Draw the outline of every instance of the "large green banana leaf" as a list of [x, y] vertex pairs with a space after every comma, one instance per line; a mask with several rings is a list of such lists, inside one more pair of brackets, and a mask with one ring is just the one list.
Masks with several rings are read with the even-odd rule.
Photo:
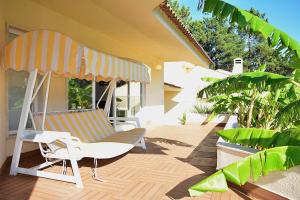
[[278, 124], [279, 124], [283, 127], [288, 127], [286, 126], [292, 125], [299, 124], [300, 120], [300, 100], [297, 100], [293, 102], [284, 107], [283, 109], [278, 112], [275, 118]]
[[232, 5], [221, 0], [199, 0], [199, 5], [203, 5], [203, 13], [210, 13], [213, 15], [222, 19], [228, 19], [232, 23], [237, 23], [241, 28], [246, 27], [255, 32], [261, 33], [265, 38], [269, 39], [270, 43], [276, 48], [285, 50], [287, 54], [294, 54], [295, 61], [293, 67], [300, 68], [300, 65], [298, 65], [300, 62], [300, 44], [294, 39], [284, 32], [278, 29], [264, 20], [256, 16], [251, 13], [244, 10], [236, 7]]
[[277, 132], [273, 130], [260, 129], [254, 128], [233, 128], [235, 129], [230, 129], [218, 131], [217, 134], [223, 138], [223, 139], [232, 143], [255, 147], [269, 148], [283, 146], [299, 146], [300, 148], [300, 129], [293, 129], [281, 132]]
[[198, 94], [199, 97], [202, 97], [205, 92], [208, 97], [223, 94], [227, 95], [247, 90], [252, 90], [254, 86], [261, 92], [265, 91], [269, 87], [275, 89], [279, 88], [288, 83], [292, 79], [289, 77], [283, 76], [275, 73], [255, 71], [256, 72], [247, 72], [237, 75], [230, 76], [224, 79], [222, 79], [213, 83], [201, 90]]
[[277, 147], [261, 151], [257, 153], [242, 159], [240, 161], [233, 163], [217, 172], [188, 189], [191, 196], [198, 196], [205, 192], [223, 192], [228, 189], [227, 180], [237, 185], [243, 185], [250, 180], [257, 181], [260, 176], [266, 175], [270, 172], [275, 171], [286, 170], [292, 167], [296, 166], [300, 164], [300, 146], [284, 146], [280, 147]]

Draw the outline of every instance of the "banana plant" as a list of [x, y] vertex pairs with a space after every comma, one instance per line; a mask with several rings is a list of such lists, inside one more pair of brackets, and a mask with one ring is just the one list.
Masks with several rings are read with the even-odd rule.
[[[295, 69], [294, 75], [294, 79], [288, 80], [293, 83], [296, 87], [300, 88], [300, 45], [297, 41], [287, 34], [269, 23], [263, 19], [260, 18], [247, 11], [234, 6], [224, 1], [220, 0], [199, 0], [198, 9], [205, 13], [209, 13], [216, 17], [221, 19], [226, 20], [237, 25], [241, 28], [244, 28], [259, 33], [268, 40], [270, 45], [277, 49], [290, 60], [290, 67]], [[294, 116], [289, 115], [289, 117], [282, 117], [281, 120], [277, 120], [277, 123], [282, 126], [289, 122], [285, 119], [298, 119], [294, 117], [299, 116], [299, 112], [300, 106], [296, 101], [294, 104], [286, 107], [283, 112], [286, 113], [291, 114]], [[232, 89], [237, 91], [245, 89], [244, 85], [239, 84], [235, 84], [236, 88], [230, 87], [224, 87], [223, 90], [231, 94], [232, 90], [227, 89]], [[253, 94], [252, 104], [249, 105], [252, 107], [254, 107], [257, 95]], [[266, 122], [265, 128], [271, 128], [272, 126], [270, 122]], [[252, 119], [248, 118], [247, 127], [249, 127]], [[254, 115], [250, 108], [249, 116]], [[287, 109], [294, 109], [297, 107], [296, 112]], [[218, 86], [222, 87], [221, 85], [222, 81]], [[246, 86], [251, 86], [247, 84]], [[296, 100], [300, 99], [298, 97]], [[271, 122], [274, 124], [276, 122]], [[234, 81], [234, 78], [231, 79]], [[282, 124], [279, 122], [283, 122]]]
[[256, 72], [247, 72], [237, 75], [233, 75], [223, 79], [214, 82], [200, 91], [197, 96], [201, 97], [204, 93], [208, 96], [213, 96], [223, 94], [228, 95], [242, 91], [251, 90], [255, 87], [259, 92], [265, 92], [267, 87], [274, 90], [280, 88], [284, 85], [292, 81], [290, 77], [268, 72], [254, 71]]
[[248, 72], [241, 74], [228, 77], [214, 82], [199, 92], [198, 97], [203, 97], [204, 93], [209, 99], [207, 100], [213, 103], [211, 119], [218, 114], [223, 113], [227, 113], [231, 114], [238, 111], [239, 122], [242, 127], [261, 127], [269, 129], [278, 126], [274, 119], [276, 114], [281, 109], [298, 98], [300, 91], [295, 90], [294, 82], [294, 78], [272, 73], [260, 71], [256, 71], [254, 72]]
[[300, 165], [300, 156], [299, 158], [300, 150], [300, 129], [295, 129], [284, 132], [276, 132], [271, 130], [257, 129], [248, 129], [242, 128], [240, 129], [231, 129], [218, 132], [218, 134], [226, 140], [250, 146], [256, 146], [264, 149], [256, 153], [231, 164], [218, 171], [217, 172], [189, 188], [189, 192], [191, 196], [199, 196], [206, 192], [225, 192], [228, 188], [227, 181], [240, 186], [249, 181], [257, 181], [261, 176], [265, 176], [274, 171], [288, 170], [289, 168]]
[[[231, 23], [237, 24], [240, 28], [244, 28], [256, 32], [261, 33], [263, 37], [267, 38], [270, 44], [277, 49], [290, 60], [290, 67], [295, 69], [293, 77], [285, 77], [260, 71], [233, 76], [227, 78], [213, 83], [198, 93], [200, 97], [205, 93], [208, 97], [217, 96], [227, 96], [226, 100], [234, 96], [251, 98], [246, 111], [246, 118], [240, 118], [244, 113], [245, 107], [239, 106], [239, 124], [246, 122], [246, 127], [250, 127], [251, 122], [265, 119], [268, 129], [270, 123], [277, 123], [277, 129], [285, 129], [290, 126], [295, 127], [300, 127], [300, 101], [299, 97], [300, 81], [300, 44], [287, 34], [260, 18], [242, 9], [236, 7], [221, 0], [199, 0], [199, 8], [205, 13], [210, 13], [214, 16], [224, 20], [225, 18]], [[282, 131], [250, 128], [241, 128], [217, 132], [221, 137], [230, 142], [255, 148], [262, 151], [260, 151], [237, 162], [231, 164], [193, 186], [189, 190], [191, 196], [198, 196], [205, 192], [222, 192], [228, 189], [227, 180], [237, 185], [242, 185], [249, 181], [257, 181], [259, 177], [266, 175], [270, 172], [280, 170], [286, 170], [300, 164], [300, 129], [295, 128]], [[218, 101], [216, 107], [221, 106], [225, 101]], [[261, 107], [261, 109], [253, 109], [256, 107]]]

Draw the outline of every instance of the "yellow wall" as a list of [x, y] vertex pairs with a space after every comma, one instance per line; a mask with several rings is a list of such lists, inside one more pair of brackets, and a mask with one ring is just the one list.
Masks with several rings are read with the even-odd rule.
[[[0, 167], [1, 167], [6, 158], [6, 148], [5, 150], [6, 145], [6, 141], [7, 119], [6, 103], [5, 84], [5, 74], [3, 70], [1, 68], [0, 70]], [[4, 35], [5, 31], [5, 24], [3, 14], [3, 0], [0, 0], [0, 45], [1, 47], [4, 43], [5, 37]]]
[[[135, 47], [131, 47], [126, 40], [119, 40], [90, 27], [73, 19], [52, 10], [39, 4], [34, 0], [10, 0], [8, 1], [0, 0], [0, 15], [0, 44], [3, 44], [4, 40], [5, 27], [4, 22], [23, 29], [27, 30], [46, 29], [58, 31], [70, 36], [74, 39], [88, 46], [119, 56], [132, 58], [145, 63], [152, 68], [152, 82], [146, 86], [146, 95], [145, 106], [142, 110], [141, 117], [147, 125], [153, 122], [161, 123], [163, 118], [164, 108], [164, 75], [162, 62], [165, 58], [155, 57], [146, 53]], [[0, 167], [5, 159], [6, 155], [11, 155], [14, 141], [14, 136], [6, 140], [7, 132], [7, 108], [5, 86], [5, 74], [0, 71], [0, 132]], [[63, 110], [67, 108], [66, 105], [67, 100], [65, 79], [53, 79], [50, 95], [49, 104], [49, 110]], [[34, 147], [26, 145], [24, 149], [29, 150]], [[155, 42], [148, 39], [148, 44]], [[129, 24], [127, 30], [132, 28]], [[157, 50], [161, 49], [157, 45]], [[143, 45], [147, 47], [147, 44], [140, 44]], [[133, 34], [129, 37], [135, 37]]]

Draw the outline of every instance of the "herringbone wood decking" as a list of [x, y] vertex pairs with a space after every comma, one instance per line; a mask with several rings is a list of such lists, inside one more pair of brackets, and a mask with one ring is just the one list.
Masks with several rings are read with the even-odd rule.
[[[187, 188], [214, 172], [216, 164], [216, 145], [217, 136], [213, 133], [219, 128], [212, 124], [205, 125], [167, 126], [157, 127], [147, 131], [146, 135], [147, 151], [136, 148], [131, 151], [127, 154], [118, 158], [114, 159], [100, 161], [100, 165], [98, 172], [104, 182], [98, 182], [92, 179], [91, 175], [92, 159], [85, 159], [80, 162], [80, 170], [84, 185], [83, 189], [76, 188], [74, 184], [23, 175], [18, 175], [14, 177], [6, 175], [0, 176], [0, 199], [10, 199], [14, 200], [31, 199], [71, 199], [99, 199], [103, 200], [110, 199], [120, 199], [124, 200], [139, 199], [151, 200], [162, 199], [190, 199], [187, 192]], [[194, 199], [241, 199], [246, 198], [235, 192], [230, 190], [226, 193], [209, 193]], [[36, 155], [32, 157], [21, 160], [23, 166], [31, 166], [43, 161], [40, 156]], [[45, 170], [59, 172], [61, 169], [61, 165], [56, 165]], [[71, 171], [69, 167], [68, 174]]]

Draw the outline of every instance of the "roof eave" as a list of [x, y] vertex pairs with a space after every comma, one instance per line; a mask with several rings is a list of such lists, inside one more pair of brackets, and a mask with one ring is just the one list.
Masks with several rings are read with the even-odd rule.
[[171, 8], [165, 0], [163, 3], [161, 3], [159, 7], [165, 14], [170, 20], [181, 32], [186, 38], [197, 50], [200, 54], [206, 58], [210, 65], [215, 65], [213, 61], [209, 56], [207, 53], [199, 43], [189, 31], [183, 24], [179, 18], [177, 17], [175, 13]]

